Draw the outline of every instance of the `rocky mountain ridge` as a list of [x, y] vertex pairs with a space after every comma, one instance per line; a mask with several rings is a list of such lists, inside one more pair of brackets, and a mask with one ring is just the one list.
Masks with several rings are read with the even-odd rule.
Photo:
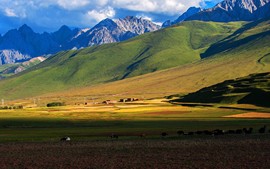
[[[0, 65], [3, 64], [21, 62], [28, 60], [34, 57], [54, 54], [60, 51], [74, 49], [78, 49], [90, 46], [98, 45], [123, 41], [144, 33], [155, 31], [161, 28], [161, 27], [148, 20], [131, 16], [127, 16], [126, 18], [120, 19], [105, 19], [92, 28], [82, 29], [73, 29], [73, 30], [66, 26], [62, 26], [58, 31], [51, 33], [35, 33], [31, 28], [26, 25], [24, 25], [18, 29], [9, 30], [6, 34], [0, 36]], [[195, 20], [221, 22], [242, 21], [253, 21], [265, 18], [270, 17], [270, 0], [224, 0], [212, 8], [204, 10], [200, 8], [192, 7], [190, 8], [178, 18], [172, 22], [168, 20], [163, 24], [163, 28], [185, 21]]]
[[221, 22], [242, 21], [253, 21], [268, 17], [270, 16], [270, 0], [224, 0], [212, 8], [204, 10], [189, 17], [185, 20], [193, 20], [210, 21]]
[[161, 27], [157, 25], [148, 20], [140, 18], [130, 16], [123, 19], [115, 19], [117, 20], [107, 19], [103, 20], [91, 29], [74, 29], [72, 30], [68, 27], [64, 25], [58, 31], [51, 33], [47, 33], [45, 32], [41, 34], [34, 32], [29, 26], [25, 25], [22, 26], [18, 29], [14, 29], [7, 32], [7, 33], [0, 37], [0, 65], [4, 64], [22, 62], [30, 59], [34, 57], [47, 55], [56, 53], [63, 50], [77, 49], [86, 47], [90, 46], [123, 41], [136, 36], [144, 33], [158, 30]]
[[184, 20], [197, 13], [203, 11], [203, 9], [199, 7], [190, 7], [188, 10], [181, 15], [174, 21], [168, 20], [163, 23], [162, 27], [165, 28], [175, 24], [183, 22]]

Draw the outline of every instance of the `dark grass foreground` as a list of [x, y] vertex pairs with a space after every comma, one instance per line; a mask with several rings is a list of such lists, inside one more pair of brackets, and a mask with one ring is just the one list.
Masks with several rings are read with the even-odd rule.
[[230, 137], [226, 136], [201, 138], [187, 138], [173, 139], [169, 138], [157, 139], [128, 140], [106, 141], [73, 142], [51, 143], [6, 143], [0, 144], [0, 163], [1, 169], [12, 168], [12, 169], [21, 168], [25, 169], [38, 168], [61, 168], [65, 169], [84, 168], [152, 168], [158, 168], [162, 169], [167, 168], [218, 168], [222, 169], [235, 168], [251, 168], [270, 169], [270, 139], [269, 135], [262, 135], [260, 136], [234, 136]]

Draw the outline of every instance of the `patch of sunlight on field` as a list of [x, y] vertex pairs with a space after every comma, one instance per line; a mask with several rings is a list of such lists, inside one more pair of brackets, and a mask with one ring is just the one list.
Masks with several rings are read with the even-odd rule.
[[270, 113], [253, 112], [248, 112], [246, 113], [237, 114], [226, 116], [223, 117], [232, 118], [270, 118]]
[[103, 105], [81, 106], [69, 106], [46, 108], [48, 107], [42, 107], [28, 108], [16, 110], [0, 110], [0, 119], [41, 119], [62, 119], [74, 121], [79, 120], [88, 120], [92, 121], [99, 120], [107, 120], [111, 121], [116, 120], [176, 120], [186, 118], [222, 118], [226, 116], [242, 113], [242, 111], [237, 110], [232, 110], [220, 109], [213, 107], [191, 107], [176, 105], [172, 105], [168, 103], [164, 102], [160, 99], [161, 100], [153, 100], [141, 103], [132, 104], [128, 103], [124, 104], [122, 103], [111, 105]]

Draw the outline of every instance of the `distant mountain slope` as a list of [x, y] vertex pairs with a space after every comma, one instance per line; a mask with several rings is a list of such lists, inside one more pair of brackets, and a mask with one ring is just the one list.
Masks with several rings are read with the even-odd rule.
[[190, 7], [188, 10], [181, 15], [174, 21], [172, 21], [168, 20], [163, 23], [162, 27], [165, 28], [175, 24], [183, 22], [184, 20], [197, 13], [202, 11], [203, 9], [199, 7], [198, 8], [196, 7]]
[[19, 61], [21, 62], [27, 60], [28, 60], [32, 57], [28, 55], [25, 55], [21, 53], [16, 50], [0, 50], [0, 65], [2, 65], [11, 63], [15, 63]]
[[217, 103], [234, 104], [238, 103], [239, 104], [252, 104], [265, 107], [270, 107], [270, 72], [266, 73], [254, 74], [244, 77], [225, 81], [221, 83], [208, 87], [202, 89], [194, 93], [189, 94], [180, 99], [173, 101], [178, 102], [182, 102], [205, 103]]
[[14, 29], [7, 32], [0, 40], [0, 61], [1, 59], [0, 65], [3, 64], [22, 62], [29, 60], [34, 57], [52, 54], [65, 49], [62, 47], [62, 43], [66, 43], [67, 40], [76, 35], [78, 30], [71, 30], [65, 26], [62, 27], [57, 31], [51, 34], [47, 33], [41, 33], [43, 34], [35, 33], [28, 25], [24, 25], [18, 29]]
[[[128, 97], [137, 97], [142, 98], [161, 97], [179, 93], [183, 95], [184, 94], [190, 93], [215, 84], [220, 83], [226, 80], [247, 76], [250, 74], [257, 73], [270, 72], [270, 35], [268, 31], [270, 22], [269, 20], [261, 20], [263, 21], [245, 24], [243, 27], [235, 31], [228, 37], [224, 39], [221, 43], [235, 36], [235, 41], [251, 37], [257, 37], [255, 38], [251, 38], [245, 43], [240, 43], [239, 46], [235, 46], [230, 49], [226, 47], [226, 50], [220, 50], [218, 53], [212, 46], [211, 50], [206, 50], [209, 54], [206, 59], [182, 66], [152, 73], [123, 80], [99, 85], [82, 88], [75, 88], [66, 92], [49, 93], [45, 95], [46, 99], [60, 97], [70, 97], [79, 96], [83, 97], [92, 96], [101, 97], [106, 99], [110, 99]], [[230, 46], [228, 45], [234, 41], [228, 41], [224, 46]], [[263, 34], [265, 36], [259, 36]]]
[[0, 65], [0, 79], [2, 79], [13, 75], [21, 72], [27, 69], [28, 69], [33, 66], [38, 64], [39, 63], [43, 62], [46, 58], [42, 57], [36, 57], [34, 58], [33, 58], [27, 61], [20, 63], [14, 63], [10, 64]]
[[240, 21], [255, 21], [264, 18], [269, 17], [270, 13], [270, 0], [224, 0], [216, 5], [215, 7], [211, 8], [195, 14], [185, 20], [192, 20], [211, 21], [221, 22]]
[[73, 49], [79, 49], [79, 48], [97, 45], [108, 43], [117, 42], [123, 41], [141, 34], [158, 30], [161, 27], [157, 25], [148, 20], [140, 18], [132, 17], [125, 17], [127, 18], [114, 20], [108, 19], [104, 20], [91, 29], [74, 29], [72, 30], [66, 26], [62, 26], [58, 31], [51, 33], [42, 33], [44, 34], [35, 33], [28, 25], [24, 25], [18, 29], [14, 29], [9, 31], [4, 35], [0, 39], [0, 65], [3, 64], [21, 62], [28, 60], [34, 57], [51, 54], [64, 50]]
[[78, 48], [90, 46], [110, 43], [123, 41], [131, 38], [148, 32], [152, 32], [157, 30], [161, 27], [148, 20], [131, 16], [128, 16], [123, 19], [106, 19], [102, 21], [95, 26], [91, 29], [84, 33], [74, 38], [67, 44], [69, 48], [73, 47], [77, 47]]
[[[256, 41], [263, 41], [260, 39], [265, 39], [269, 36], [270, 32], [270, 19], [262, 19], [262, 20], [249, 23], [245, 25], [240, 29], [235, 32], [230, 36], [229, 36], [221, 41], [217, 42], [210, 46], [205, 52], [201, 54], [201, 57], [204, 58], [212, 56], [221, 53], [226, 53], [232, 50], [237, 49], [242, 46], [246, 46], [248, 51], [249, 50], [257, 47], [266, 46]], [[266, 48], [262, 50], [267, 50], [268, 48], [269, 47], [264, 47]], [[249, 43], [256, 42], [255, 45]], [[265, 43], [269, 44], [266, 40]]]
[[0, 82], [0, 96], [7, 96], [12, 98], [16, 98], [62, 90], [78, 87], [87, 86], [119, 80], [177, 66], [200, 60], [200, 54], [206, 50], [210, 45], [232, 34], [237, 29], [242, 26], [242, 23], [223, 24], [221, 23], [210, 23], [195, 21], [190, 22], [186, 22], [178, 26], [160, 30], [152, 33], [148, 33], [143, 35], [121, 43], [116, 43], [92, 47], [84, 49], [61, 52], [26, 72]]

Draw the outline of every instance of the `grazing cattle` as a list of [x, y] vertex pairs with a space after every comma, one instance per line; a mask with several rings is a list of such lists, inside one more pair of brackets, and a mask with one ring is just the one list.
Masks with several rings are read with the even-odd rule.
[[179, 131], [181, 130], [177, 131], [177, 133], [180, 137], [180, 135], [184, 135], [184, 131]]
[[212, 132], [211, 132], [207, 130], [206, 130], [202, 132], [206, 135], [212, 135]]
[[203, 131], [197, 131], [195, 132], [198, 136], [199, 135], [203, 134]]
[[223, 130], [217, 129], [211, 132], [213, 133], [211, 134], [216, 135], [224, 135]]
[[225, 134], [229, 134], [229, 130], [223, 130], [224, 135]]
[[251, 134], [253, 130], [253, 128], [249, 128], [247, 132], [247, 134]]
[[237, 134], [242, 134], [244, 132], [240, 129], [238, 129], [234, 132]]
[[243, 128], [244, 135], [245, 134], [251, 134], [253, 130], [253, 128], [248, 128], [250, 129]]
[[266, 128], [265, 124], [263, 127], [259, 129], [259, 133], [263, 134], [264, 132], [265, 134]]
[[145, 133], [141, 133], [139, 136], [139, 137], [144, 138], [146, 137], [146, 134]]
[[228, 132], [226, 133], [231, 134], [235, 134], [236, 133], [235, 130], [228, 130]]
[[64, 137], [59, 140], [61, 141], [70, 141], [71, 140], [70, 137]]
[[118, 139], [119, 137], [119, 136], [112, 133], [110, 137], [112, 139]]
[[188, 132], [187, 135], [194, 135], [194, 132]]
[[164, 137], [168, 136], [168, 133], [164, 132], [160, 134], [162, 135], [160, 136]]

